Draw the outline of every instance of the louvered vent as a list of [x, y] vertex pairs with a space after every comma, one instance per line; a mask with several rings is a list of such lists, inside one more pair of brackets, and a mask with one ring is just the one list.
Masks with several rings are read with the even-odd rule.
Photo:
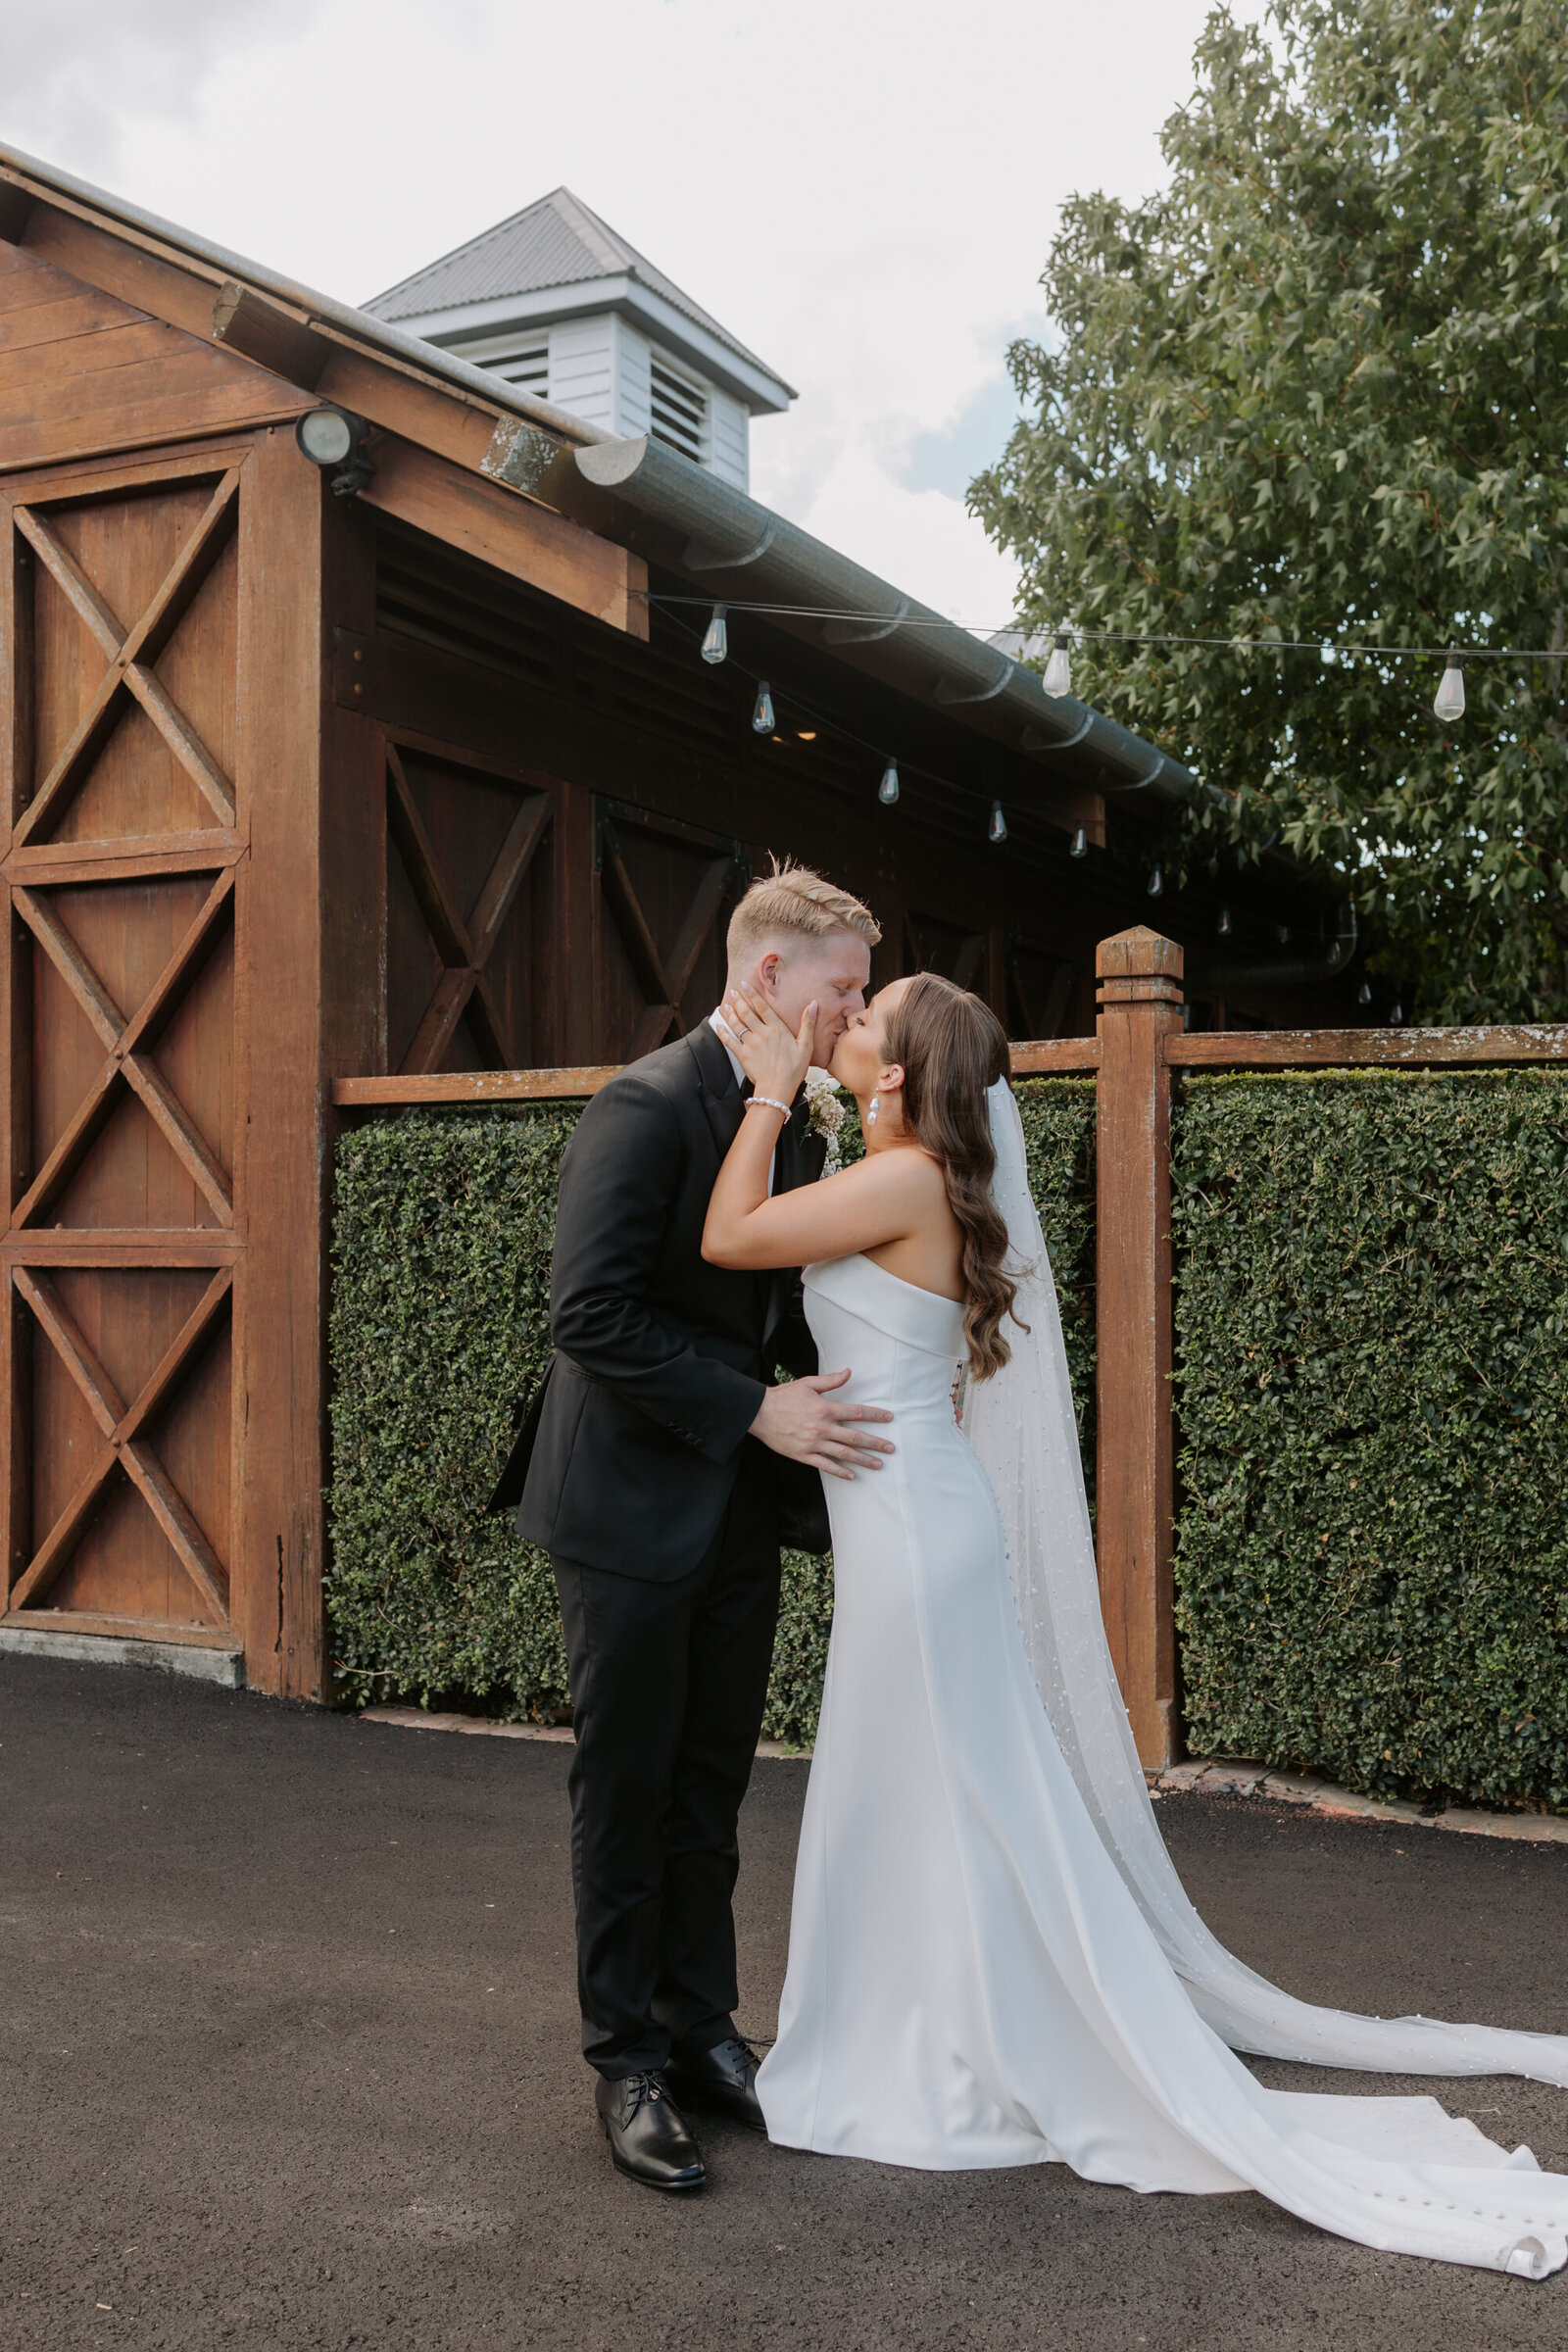
[[700, 464], [704, 462], [709, 396], [704, 388], [674, 371], [656, 350], [651, 361], [652, 436]]
[[549, 394], [549, 336], [542, 336], [511, 353], [485, 360], [486, 368], [526, 394], [545, 399]]

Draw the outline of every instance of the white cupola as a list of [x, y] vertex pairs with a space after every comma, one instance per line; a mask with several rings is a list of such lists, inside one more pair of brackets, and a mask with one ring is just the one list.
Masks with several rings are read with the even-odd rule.
[[362, 306], [369, 315], [393, 323], [619, 437], [651, 434], [745, 492], [749, 487], [749, 423], [753, 415], [785, 413], [796, 394], [785, 382], [566, 189], [560, 188]]

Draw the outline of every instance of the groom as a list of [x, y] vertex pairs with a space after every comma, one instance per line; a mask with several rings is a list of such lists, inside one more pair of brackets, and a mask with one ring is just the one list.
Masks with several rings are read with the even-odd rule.
[[[732, 1895], [738, 1865], [736, 1825], [763, 1712], [778, 1605], [780, 1536], [826, 1547], [820, 1477], [892, 1448], [859, 1425], [891, 1416], [838, 1401], [843, 1374], [819, 1378], [794, 1274], [727, 1271], [703, 1262], [700, 1240], [716, 1172], [745, 1115], [750, 1086], [712, 1019], [620, 1072], [589, 1102], [562, 1163], [550, 1318], [556, 1351], [527, 1459], [517, 1532], [549, 1551], [561, 1597], [574, 1708], [572, 1849], [583, 2052], [597, 2072], [596, 2106], [617, 2169], [657, 2188], [697, 2188], [707, 2176], [681, 2105], [710, 2104], [760, 2131], [756, 2054], [739, 2038]], [[794, 1029], [816, 1004], [813, 1063], [825, 1066], [850, 1016], [861, 1010], [878, 926], [865, 906], [806, 868], [776, 865], [737, 905], [727, 935], [729, 984], [760, 989]], [[771, 1187], [780, 1192], [819, 1177], [824, 1146], [808, 1132], [803, 1092], [776, 1147]], [[774, 1386], [776, 1362], [798, 1377]]]

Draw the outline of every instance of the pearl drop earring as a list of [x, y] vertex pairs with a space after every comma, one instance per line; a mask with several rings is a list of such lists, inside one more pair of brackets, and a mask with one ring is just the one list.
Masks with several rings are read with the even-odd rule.
[[879, 1113], [879, 1093], [874, 1091], [867, 1108], [867, 1125], [875, 1126]]

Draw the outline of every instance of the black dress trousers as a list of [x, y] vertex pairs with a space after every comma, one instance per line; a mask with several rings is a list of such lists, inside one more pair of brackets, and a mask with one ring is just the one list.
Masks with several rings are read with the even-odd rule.
[[573, 1876], [584, 2055], [611, 2080], [664, 2065], [674, 2042], [707, 2048], [730, 2035], [738, 1995], [731, 1899], [738, 1871], [737, 1816], [747, 1788], [771, 1662], [781, 1578], [776, 1504], [766, 1470], [760, 1462], [742, 1466], [716, 1535], [697, 1567], [675, 1581], [651, 1581], [551, 1554], [563, 1609], [577, 1742], [570, 1777]]

